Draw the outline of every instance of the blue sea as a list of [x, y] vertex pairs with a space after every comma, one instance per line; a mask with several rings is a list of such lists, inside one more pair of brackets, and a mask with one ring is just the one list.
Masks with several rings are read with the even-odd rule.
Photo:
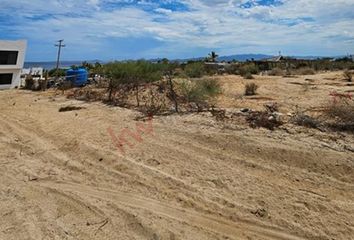
[[[50, 61], [46, 62], [25, 62], [24, 64], [24, 68], [41, 67], [47, 70], [53, 69], [56, 68], [56, 62], [54, 61]], [[84, 61], [61, 61], [59, 67], [62, 68], [69, 68], [74, 65], [79, 66]], [[86, 62], [94, 64], [95, 62], [99, 62], [103, 63], [100, 61], [96, 61], [88, 61]]]

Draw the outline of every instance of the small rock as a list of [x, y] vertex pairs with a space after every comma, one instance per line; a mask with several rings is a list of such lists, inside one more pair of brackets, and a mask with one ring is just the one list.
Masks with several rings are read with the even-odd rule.
[[252, 211], [250, 212], [258, 217], [262, 217], [262, 218], [267, 216], [268, 215], [267, 211], [263, 208], [261, 208], [254, 211]]

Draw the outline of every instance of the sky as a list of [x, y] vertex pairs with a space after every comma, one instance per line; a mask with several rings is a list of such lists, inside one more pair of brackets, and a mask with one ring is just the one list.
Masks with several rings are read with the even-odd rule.
[[220, 55], [226, 55], [256, 53], [275, 55], [280, 51], [285, 55], [310, 56], [333, 56], [354, 53], [354, 0], [182, 0], [178, 1], [174, 0], [0, 0], [0, 39], [14, 40], [19, 39], [27, 39], [28, 45], [26, 61], [54, 61], [56, 57], [55, 41], [63, 38], [66, 45], [62, 54], [62, 60], [115, 60], [166, 57], [170, 59], [206, 56], [211, 51], [215, 51]]

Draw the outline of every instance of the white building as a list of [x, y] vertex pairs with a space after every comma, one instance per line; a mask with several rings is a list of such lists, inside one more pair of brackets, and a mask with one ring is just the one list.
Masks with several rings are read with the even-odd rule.
[[0, 41], [0, 89], [6, 89], [18, 87], [20, 83], [20, 77], [22, 68], [23, 68], [27, 43], [24, 39], [19, 41]]

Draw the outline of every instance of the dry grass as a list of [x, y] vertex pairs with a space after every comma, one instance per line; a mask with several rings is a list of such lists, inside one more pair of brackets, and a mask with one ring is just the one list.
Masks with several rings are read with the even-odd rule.
[[253, 83], [247, 83], [245, 86], [245, 95], [248, 96], [256, 95], [256, 92], [258, 88], [258, 85], [256, 83], [252, 82]]

